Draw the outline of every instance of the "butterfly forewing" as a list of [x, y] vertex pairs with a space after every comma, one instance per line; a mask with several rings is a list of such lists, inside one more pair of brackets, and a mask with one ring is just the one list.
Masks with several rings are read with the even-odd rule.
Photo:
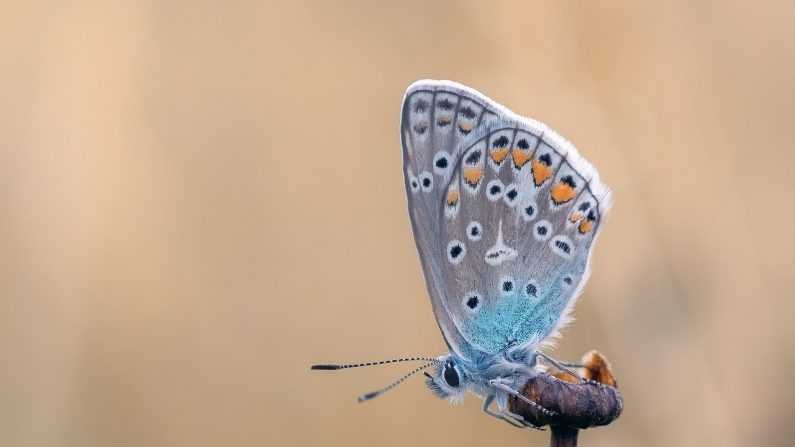
[[609, 190], [600, 182], [596, 170], [567, 142], [542, 124], [516, 115], [473, 90], [447, 81], [422, 81], [411, 86], [404, 100], [401, 133], [403, 140], [405, 177], [411, 220], [436, 318], [448, 344], [457, 355], [469, 359], [486, 354], [493, 355], [530, 340], [545, 340], [564, 323], [587, 273], [591, 248], [609, 203]]
[[484, 101], [478, 99], [465, 87], [443, 82], [421, 81], [409, 87], [402, 105], [401, 134], [404, 163], [404, 173], [411, 221], [435, 315], [446, 341], [453, 351], [460, 353], [466, 343], [450, 319], [450, 312], [442, 298], [447, 295], [447, 285], [441, 279], [446, 256], [441, 243], [440, 234], [445, 221], [445, 215], [452, 217], [457, 212], [461, 198], [459, 189], [447, 190], [452, 178], [460, 178], [456, 168], [460, 155], [457, 151], [465, 140], [487, 120], [495, 114], [486, 110]]

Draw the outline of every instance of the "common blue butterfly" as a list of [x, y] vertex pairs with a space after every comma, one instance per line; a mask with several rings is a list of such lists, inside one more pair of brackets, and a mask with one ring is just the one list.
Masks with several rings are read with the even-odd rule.
[[[460, 401], [467, 390], [484, 397], [484, 412], [517, 426], [533, 426], [507, 409], [509, 394], [538, 406], [517, 392], [527, 380], [540, 373], [539, 357], [578, 378], [568, 367], [543, 353], [570, 320], [570, 313], [587, 279], [593, 243], [611, 206], [611, 195], [595, 168], [566, 140], [542, 123], [516, 114], [473, 89], [451, 81], [420, 80], [409, 87], [403, 100], [400, 131], [403, 151], [403, 168], [410, 219], [434, 313], [450, 353], [437, 358], [418, 357], [348, 365], [315, 365], [312, 369], [338, 369], [406, 361], [427, 362], [386, 388], [360, 397], [363, 402], [388, 390], [425, 368], [435, 366], [435, 374], [425, 373], [427, 385], [437, 397]], [[496, 399], [497, 410], [489, 408]]]

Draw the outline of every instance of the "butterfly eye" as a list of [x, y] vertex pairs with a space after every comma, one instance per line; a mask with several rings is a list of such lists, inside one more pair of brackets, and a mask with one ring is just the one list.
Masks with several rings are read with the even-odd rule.
[[458, 373], [455, 368], [455, 367], [451, 362], [446, 363], [444, 368], [443, 375], [445, 381], [451, 388], [456, 388], [460, 385], [460, 381]]

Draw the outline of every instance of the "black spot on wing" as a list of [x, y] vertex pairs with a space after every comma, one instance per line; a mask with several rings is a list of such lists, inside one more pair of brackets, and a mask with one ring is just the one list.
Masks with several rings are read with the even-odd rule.
[[479, 163], [480, 160], [482, 156], [482, 152], [480, 150], [476, 150], [469, 154], [465, 160], [466, 164], [473, 165]]
[[477, 221], [471, 221], [467, 227], [467, 234], [470, 240], [475, 241], [479, 241], [482, 237], [482, 226]]
[[509, 143], [509, 141], [507, 137], [503, 135], [496, 139], [493, 143], [493, 147], [498, 148], [502, 148], [506, 147]]
[[453, 240], [448, 244], [447, 249], [447, 253], [448, 259], [452, 264], [456, 265], [460, 263], [463, 259], [466, 253], [466, 246], [462, 242], [457, 240]]
[[577, 186], [572, 176], [569, 175], [565, 176], [561, 179], [561, 182], [571, 187], [572, 188], [576, 188]]
[[427, 110], [429, 105], [428, 101], [427, 101], [423, 99], [418, 99], [414, 104], [414, 111], [417, 113], [423, 113]]
[[437, 104], [438, 107], [443, 110], [448, 111], [452, 110], [454, 107], [454, 105], [449, 99], [445, 98], [440, 101]]
[[473, 109], [468, 106], [461, 109], [460, 113], [466, 118], [471, 120], [477, 117], [477, 115]]
[[450, 250], [450, 254], [453, 259], [455, 259], [459, 256], [460, 256], [463, 250], [461, 246], [459, 245], [454, 245]]
[[539, 161], [547, 166], [551, 166], [552, 164], [552, 160], [550, 154], [544, 154], [539, 157]]

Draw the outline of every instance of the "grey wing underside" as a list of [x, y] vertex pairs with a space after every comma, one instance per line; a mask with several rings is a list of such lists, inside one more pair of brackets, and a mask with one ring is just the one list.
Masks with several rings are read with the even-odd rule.
[[449, 347], [460, 357], [472, 359], [485, 354], [491, 355], [529, 343], [537, 344], [554, 335], [564, 325], [587, 276], [592, 245], [610, 205], [610, 192], [601, 182], [595, 169], [566, 141], [540, 122], [520, 117], [473, 90], [448, 81], [422, 81], [411, 86], [404, 100], [401, 128], [406, 186], [411, 220], [434, 312]]
[[454, 83], [441, 81], [420, 81], [409, 87], [403, 100], [400, 131], [403, 151], [404, 177], [412, 227], [434, 313], [446, 342], [453, 352], [461, 353], [467, 343], [451, 318], [451, 310], [446, 308], [447, 303], [444, 299], [448, 294], [448, 285], [444, 283], [444, 246], [440, 246], [442, 228], [445, 224], [443, 203], [447, 200], [447, 188], [461, 155], [461, 143], [496, 116], [495, 112], [486, 108], [487, 104], [468, 88]]

